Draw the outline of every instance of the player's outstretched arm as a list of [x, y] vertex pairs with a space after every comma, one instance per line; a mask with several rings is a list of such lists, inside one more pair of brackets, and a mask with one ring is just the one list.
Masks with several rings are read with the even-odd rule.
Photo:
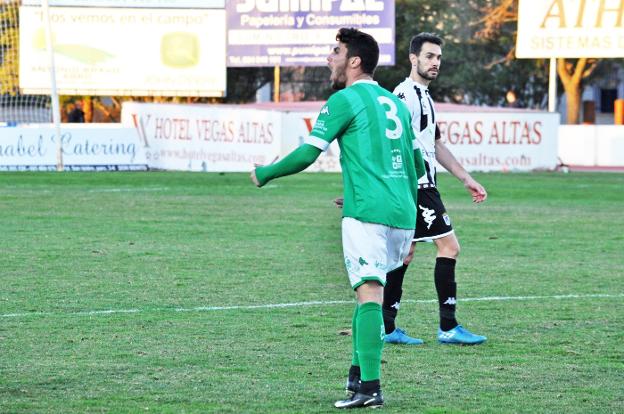
[[309, 144], [303, 144], [280, 161], [276, 163], [265, 166], [258, 166], [252, 171], [250, 176], [251, 180], [257, 187], [261, 187], [271, 180], [283, 176], [295, 174], [303, 170], [309, 166], [317, 159], [321, 152], [321, 150]]
[[461, 181], [472, 196], [473, 202], [480, 203], [487, 199], [487, 193], [484, 187], [474, 179], [472, 177], [461, 165], [442, 141], [437, 139], [435, 144], [436, 152], [436, 160], [448, 171]]

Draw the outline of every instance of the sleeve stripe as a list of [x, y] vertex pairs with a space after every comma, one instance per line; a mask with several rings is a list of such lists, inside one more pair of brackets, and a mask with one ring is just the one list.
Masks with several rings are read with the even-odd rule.
[[311, 145], [321, 150], [322, 151], [326, 151], [330, 144], [330, 143], [320, 138], [313, 136], [309, 136], [304, 139], [304, 143], [307, 144]]

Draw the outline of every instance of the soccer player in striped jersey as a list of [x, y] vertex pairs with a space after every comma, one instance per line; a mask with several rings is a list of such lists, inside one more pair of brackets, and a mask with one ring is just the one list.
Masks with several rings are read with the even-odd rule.
[[352, 320], [352, 358], [347, 383], [347, 398], [336, 402], [336, 408], [380, 407], [384, 403], [380, 384], [381, 358], [384, 341], [384, 327], [382, 315], [383, 290], [387, 273], [401, 266], [410, 248], [416, 215], [417, 183], [419, 176], [424, 174], [424, 164], [419, 150], [414, 148], [414, 137], [407, 109], [396, 96], [377, 85], [373, 78], [379, 55], [378, 43], [371, 36], [356, 29], [343, 28], [338, 32], [336, 45], [328, 57], [332, 87], [337, 90], [322, 109], [310, 134], [301, 146], [277, 163], [258, 167], [251, 174], [251, 179], [259, 187], [278, 177], [293, 174], [306, 169], [336, 138], [340, 147], [344, 195], [342, 231], [344, 261], [351, 286], [355, 291], [357, 301]]
[[437, 189], [436, 172], [436, 160], [448, 171], [461, 181], [472, 197], [475, 203], [482, 203], [487, 197], [487, 192], [459, 163], [440, 138], [439, 130], [436, 125], [436, 113], [428, 88], [429, 84], [437, 78], [440, 69], [443, 39], [431, 33], [420, 33], [411, 39], [409, 58], [412, 64], [411, 75], [395, 88], [394, 94], [405, 103], [412, 117], [412, 125], [417, 142], [423, 156], [426, 172], [419, 180], [417, 215], [415, 235], [410, 252], [403, 265], [387, 274], [387, 284], [384, 291], [383, 313], [386, 332], [385, 341], [389, 343], [410, 344], [416, 345], [424, 343], [419, 339], [410, 337], [405, 331], [395, 326], [395, 319], [399, 309], [404, 275], [411, 260], [416, 242], [433, 241], [437, 249], [437, 255], [434, 273], [434, 280], [439, 302], [440, 325], [438, 331], [438, 342], [446, 344], [479, 344], [485, 341], [487, 337], [474, 334], [458, 323], [455, 316], [456, 301], [455, 265], [460, 249], [459, 243]]

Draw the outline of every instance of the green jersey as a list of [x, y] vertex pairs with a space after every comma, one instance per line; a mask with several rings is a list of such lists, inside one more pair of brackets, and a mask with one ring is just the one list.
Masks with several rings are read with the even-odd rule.
[[363, 222], [376, 223], [403, 229], [413, 229], [416, 217], [417, 180], [413, 148], [414, 135], [411, 126], [410, 116], [404, 104], [395, 96], [372, 81], [357, 81], [349, 87], [333, 94], [322, 109], [306, 143], [325, 151], [333, 139], [337, 139], [341, 151], [340, 160], [342, 169], [344, 192], [343, 216], [351, 217]]

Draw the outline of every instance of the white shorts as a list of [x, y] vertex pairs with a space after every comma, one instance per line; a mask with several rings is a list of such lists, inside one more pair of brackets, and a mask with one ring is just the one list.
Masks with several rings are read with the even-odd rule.
[[362, 222], [350, 217], [343, 217], [342, 222], [342, 236], [344, 259], [351, 286], [354, 290], [366, 281], [371, 280], [378, 281], [383, 287], [386, 283], [386, 273], [400, 267], [409, 252], [414, 230], [399, 229], [379, 224]]

